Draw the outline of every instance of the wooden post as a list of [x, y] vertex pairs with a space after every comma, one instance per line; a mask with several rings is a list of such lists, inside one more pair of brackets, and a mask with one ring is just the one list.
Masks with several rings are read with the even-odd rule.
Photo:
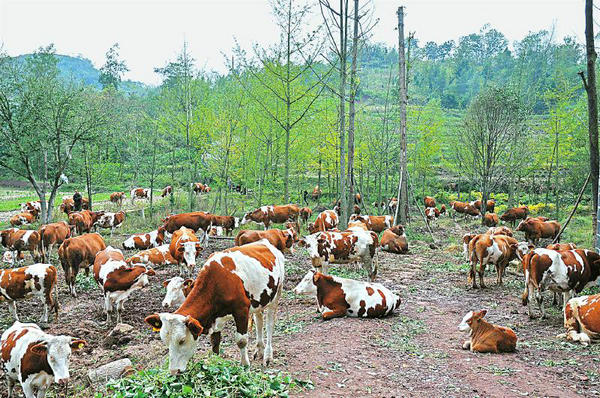
[[398, 32], [399, 72], [398, 76], [399, 96], [400, 126], [400, 145], [399, 168], [400, 177], [399, 182], [398, 197], [399, 203], [398, 203], [400, 223], [405, 224], [408, 217], [408, 205], [407, 172], [407, 161], [406, 114], [407, 101], [406, 82], [406, 67], [405, 56], [404, 33], [404, 7], [399, 7], [397, 11], [398, 21]]

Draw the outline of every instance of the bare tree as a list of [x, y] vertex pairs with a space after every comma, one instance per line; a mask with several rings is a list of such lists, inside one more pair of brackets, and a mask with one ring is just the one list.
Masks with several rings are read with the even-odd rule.
[[405, 224], [408, 218], [408, 200], [407, 147], [406, 126], [407, 112], [406, 114], [407, 100], [406, 61], [405, 56], [404, 31], [404, 7], [399, 7], [397, 11], [398, 23], [398, 37], [399, 69], [398, 79], [399, 95], [400, 129], [399, 183], [398, 192], [398, 198], [399, 202], [396, 211], [395, 219], [398, 220], [398, 214], [400, 223]]

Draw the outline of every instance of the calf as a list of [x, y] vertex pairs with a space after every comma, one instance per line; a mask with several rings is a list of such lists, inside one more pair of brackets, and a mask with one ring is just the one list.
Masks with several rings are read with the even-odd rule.
[[161, 197], [165, 197], [173, 192], [172, 188], [173, 187], [169, 185], [162, 189]]
[[484, 279], [485, 268], [487, 264], [494, 264], [497, 272], [497, 281], [498, 285], [502, 285], [502, 278], [505, 268], [509, 262], [518, 257], [521, 258], [521, 255], [517, 254], [519, 248], [519, 244], [514, 238], [503, 235], [493, 235], [484, 234], [476, 236], [469, 241], [469, 252], [471, 269], [469, 275], [469, 280], [472, 284], [473, 289], [477, 289], [477, 284], [475, 279], [476, 265], [479, 262], [478, 274], [481, 288], [485, 288]]
[[489, 227], [496, 227], [499, 221], [498, 216], [494, 213], [487, 213], [483, 216], [482, 223], [483, 225]]
[[135, 199], [145, 200], [149, 200], [151, 193], [149, 188], [135, 188], [130, 191], [130, 192], [131, 203], [134, 204]]
[[378, 237], [374, 232], [368, 231], [352, 230], [354, 231], [336, 232], [321, 232], [301, 238], [299, 244], [307, 247], [313, 267], [325, 274], [327, 274], [329, 264], [350, 263], [350, 262], [361, 261], [371, 281], [375, 280], [377, 273], [377, 262], [373, 263], [373, 259], [375, 255], [378, 244]]
[[144, 234], [135, 234], [126, 239], [122, 244], [124, 249], [136, 249], [141, 250], [159, 246], [163, 244], [170, 234], [166, 231], [164, 227], [159, 227], [158, 229]]
[[[180, 229], [174, 232], [171, 241], [169, 248], [169, 252], [172, 257], [180, 267], [180, 273], [184, 274], [188, 271], [191, 275], [196, 264], [196, 258], [203, 249], [200, 244], [200, 243], [193, 230], [182, 226]], [[182, 264], [186, 266], [188, 267], [182, 267]]]
[[560, 230], [560, 224], [556, 221], [542, 221], [536, 218], [529, 217], [520, 222], [515, 231], [524, 231], [526, 240], [536, 245], [540, 238], [541, 239], [549, 238], [552, 239], [556, 238]]
[[594, 294], [596, 295], [582, 296], [570, 299], [565, 308], [564, 313], [564, 326], [568, 332], [558, 335], [557, 337], [566, 339], [574, 342], [578, 341], [585, 346], [589, 345], [591, 341], [600, 339], [600, 294]]
[[513, 227], [517, 219], [525, 219], [529, 213], [529, 210], [527, 206], [521, 206], [516, 208], [512, 208], [505, 211], [500, 218], [501, 221], [506, 222], [510, 222]]
[[107, 248], [104, 241], [100, 234], [94, 233], [66, 239], [61, 245], [58, 250], [58, 254], [62, 267], [65, 272], [65, 279], [72, 297], [77, 297], [75, 286], [76, 278], [80, 268], [84, 268], [87, 276], [89, 273], [89, 267], [94, 264], [97, 253]]
[[318, 308], [324, 320], [346, 316], [354, 317], [377, 318], [387, 316], [399, 307], [401, 301], [400, 297], [380, 284], [365, 282], [329, 275], [325, 275], [311, 269], [294, 289], [294, 294], [301, 294], [316, 295], [318, 303]]
[[116, 311], [116, 324], [121, 323], [121, 313], [124, 307], [124, 303], [134, 290], [138, 290], [148, 285], [148, 276], [154, 276], [156, 272], [151, 268], [147, 268], [140, 264], [136, 264], [130, 265], [126, 263], [122, 251], [109, 246], [98, 253], [95, 259], [93, 268], [94, 278], [104, 294], [104, 309], [107, 316], [107, 323], [112, 322], [112, 313]]
[[384, 231], [380, 242], [381, 250], [392, 253], [399, 254], [406, 254], [408, 251], [408, 244], [404, 230], [402, 225], [396, 225], [395, 227], [389, 228]]
[[[233, 317], [236, 328], [235, 342], [240, 350], [242, 365], [250, 365], [247, 349], [249, 318], [253, 314], [256, 327], [257, 348], [254, 358], [263, 358], [263, 364], [268, 365], [273, 359], [272, 338], [275, 322], [276, 312], [284, 280], [284, 255], [266, 240], [254, 243], [217, 252], [210, 256], [198, 274], [191, 291], [181, 306], [173, 313], [163, 313], [150, 315], [144, 320], [156, 331], [160, 331], [160, 338], [169, 348], [169, 367], [172, 374], [176, 374], [185, 370], [188, 362], [194, 354], [197, 347], [197, 341], [200, 334], [210, 334], [213, 352], [218, 354], [222, 330], [229, 315]], [[267, 337], [266, 346], [263, 340], [263, 315], [266, 311], [266, 325]]]
[[325, 232], [325, 231], [337, 228], [339, 222], [339, 218], [337, 213], [333, 210], [325, 210], [318, 215], [314, 223], [308, 224], [307, 228], [310, 234], [318, 232]]
[[350, 217], [350, 221], [360, 221], [367, 225], [368, 229], [377, 233], [380, 233], [387, 228], [391, 228], [393, 224], [393, 217], [389, 215], [381, 216], [359, 215], [354, 214]]
[[291, 204], [287, 205], [279, 206], [263, 206], [251, 212], [245, 214], [240, 224], [243, 225], [251, 221], [264, 226], [264, 230], [268, 229], [271, 223], [284, 223], [288, 221], [297, 221], [300, 210], [298, 206]]
[[109, 227], [111, 231], [110, 236], [112, 237], [113, 233], [115, 229], [120, 227], [125, 219], [125, 211], [120, 211], [116, 213], [108, 212], [104, 212], [99, 218], [96, 223], [96, 226], [108, 229]]
[[36, 324], [15, 322], [11, 327], [4, 331], [0, 339], [0, 357], [6, 377], [8, 388], [8, 397], [12, 396], [15, 383], [20, 382], [26, 398], [44, 398], [47, 390], [54, 381], [61, 385], [66, 385], [70, 378], [69, 368], [71, 351], [82, 349], [87, 343], [83, 340], [64, 335], [52, 335], [44, 333]]
[[483, 319], [487, 312], [486, 309], [478, 312], [471, 311], [467, 313], [458, 327], [460, 331], [469, 332], [470, 339], [464, 342], [462, 348], [473, 352], [488, 353], [515, 352], [516, 350], [517, 337], [513, 330], [509, 328], [489, 323]]
[[212, 214], [200, 211], [196, 212], [182, 213], [166, 217], [163, 221], [164, 223], [163, 228], [171, 234], [183, 227], [191, 229], [195, 232], [202, 230], [206, 240], [207, 233], [212, 223]]
[[22, 252], [27, 251], [31, 252], [34, 261], [38, 261], [41, 259], [40, 250], [40, 235], [38, 231], [32, 230], [19, 230], [15, 228], [11, 228], [6, 230], [0, 231], [0, 243], [6, 248], [11, 251], [16, 251], [17, 258], [22, 258]]
[[429, 207], [425, 209], [425, 215], [428, 222], [433, 221], [437, 221], [441, 213], [440, 212], [436, 207]]
[[170, 279], [163, 282], [163, 286], [167, 291], [164, 299], [162, 303], [163, 308], [167, 309], [171, 307], [179, 308], [183, 303], [193, 288], [194, 282], [192, 279], [184, 279], [180, 277], [174, 277]]
[[50, 257], [54, 246], [60, 246], [64, 240], [71, 237], [72, 228], [67, 222], [63, 221], [59, 222], [43, 225], [39, 229], [41, 254], [42, 256], [42, 261], [46, 261], [46, 258]]
[[425, 196], [424, 200], [424, 204], [426, 208], [435, 208], [436, 206], [436, 202], [435, 198], [429, 196]]
[[240, 222], [238, 217], [228, 216], [223, 216], [211, 215], [211, 222], [213, 226], [219, 226], [224, 229], [227, 236], [231, 236], [233, 230], [239, 227]]
[[115, 192], [110, 195], [110, 202], [115, 204], [118, 205], [119, 208], [122, 207], [123, 200], [127, 199], [126, 198], [126, 196], [124, 192]]
[[170, 246], [167, 244], [142, 251], [126, 259], [127, 264], [135, 264], [139, 263], [149, 265], [155, 267], [167, 265], [178, 264], [176, 260], [171, 256], [170, 251]]
[[298, 239], [294, 229], [290, 228], [286, 230], [272, 229], [265, 231], [247, 230], [243, 230], [238, 233], [235, 239], [235, 246], [241, 246], [250, 243], [256, 242], [264, 239], [268, 240], [271, 244], [279, 250], [285, 253], [293, 253], [293, 245]]
[[469, 262], [470, 261], [470, 257], [469, 244], [472, 239], [477, 236], [479, 235], [471, 233], [467, 233], [462, 236], [463, 250], [463, 254], [465, 258], [465, 261]]
[[466, 218], [466, 216], [477, 217], [481, 216], [481, 215], [480, 211], [469, 203], [464, 202], [452, 201], [450, 203], [450, 207], [455, 213], [459, 213], [464, 215]]
[[10, 218], [9, 222], [13, 227], [18, 226], [30, 224], [34, 222], [35, 222], [37, 217], [32, 212], [26, 211], [27, 212], [22, 212], [14, 215]]
[[[57, 272], [55, 267], [49, 264], [39, 264], [13, 269], [6, 269], [0, 270], [0, 301], [7, 301], [10, 312], [17, 321], [19, 320], [16, 308], [16, 301], [18, 301], [34, 296], [40, 299], [44, 306], [44, 313], [40, 322], [48, 323], [48, 313], [49, 307], [53, 309], [57, 318], [58, 314]], [[54, 292], [55, 298], [51, 297]]]
[[89, 233], [92, 229], [96, 227], [96, 224], [99, 219], [105, 212], [96, 212], [88, 210], [83, 210], [79, 212], [73, 212], [69, 213], [68, 219], [68, 223], [74, 226], [76, 231], [78, 235], [85, 233]]
[[312, 210], [308, 207], [303, 207], [300, 209], [299, 216], [299, 220], [301, 220], [303, 224], [306, 224], [312, 215]]

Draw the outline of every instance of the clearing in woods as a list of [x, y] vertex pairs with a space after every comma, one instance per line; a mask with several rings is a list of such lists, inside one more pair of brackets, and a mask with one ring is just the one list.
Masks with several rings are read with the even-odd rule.
[[[292, 391], [292, 395], [325, 397], [336, 396], [417, 396], [553, 396], [600, 395], [600, 346], [584, 347], [556, 339], [555, 335], [563, 331], [561, 311], [555, 307], [549, 309], [549, 320], [529, 320], [526, 309], [519, 303], [524, 278], [513, 269], [508, 272], [503, 288], [495, 285], [495, 273], [488, 270], [486, 290], [466, 290], [466, 267], [457, 240], [467, 229], [446, 218], [436, 233], [441, 249], [431, 249], [425, 241], [425, 229], [419, 226], [409, 230], [410, 254], [402, 256], [379, 252], [379, 282], [401, 294], [401, 309], [391, 317], [373, 320], [346, 318], [322, 321], [316, 311], [315, 298], [294, 295], [291, 291], [311, 265], [303, 248], [287, 256], [285, 289], [280, 306], [274, 340], [275, 360], [272, 367], [290, 373], [294, 378], [311, 381], [315, 388]], [[146, 315], [160, 311], [164, 292], [161, 282], [176, 274], [176, 268], [160, 268], [148, 287], [134, 293], [125, 306], [123, 321], [135, 326], [131, 342], [121, 347], [103, 347], [102, 342], [109, 329], [104, 323], [101, 293], [91, 277], [79, 276], [77, 300], [68, 296], [62, 269], [58, 270], [61, 311], [59, 321], [49, 324], [48, 333], [67, 334], [86, 339], [90, 344], [82, 353], [73, 355], [71, 396], [92, 396], [84, 380], [87, 370], [120, 358], [129, 357], [138, 369], [159, 366], [165, 362], [167, 350], [143, 320]], [[489, 321], [513, 328], [519, 337], [517, 353], [500, 355], [476, 354], [460, 349], [465, 337], [456, 327], [467, 311], [487, 308]], [[17, 304], [22, 321], [37, 322], [41, 313], [39, 305], [31, 300]], [[232, 341], [233, 332], [230, 326], [224, 331], [223, 356], [238, 361], [240, 352]], [[362, 271], [346, 266], [334, 266], [332, 272], [343, 276], [364, 279]], [[212, 252], [231, 246], [231, 241], [213, 240], [202, 254], [199, 264]], [[0, 330], [13, 323], [6, 305], [0, 305]], [[195, 360], [201, 360], [210, 349], [208, 338], [202, 336]], [[112, 240], [106, 236], [107, 242], [119, 248], [123, 237], [115, 236]], [[0, 396], [7, 395], [3, 378]], [[470, 229], [481, 228], [472, 222]], [[252, 367], [261, 366], [254, 361]]]

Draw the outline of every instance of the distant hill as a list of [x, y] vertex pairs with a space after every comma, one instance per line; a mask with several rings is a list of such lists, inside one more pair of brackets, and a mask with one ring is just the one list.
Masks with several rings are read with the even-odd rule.
[[[99, 89], [101, 88], [101, 84], [99, 82], [100, 71], [96, 69], [90, 60], [86, 58], [55, 54], [59, 61], [58, 63], [58, 67], [64, 77], [73, 77], [74, 79], [82, 81], [84, 84], [93, 86]], [[125, 80], [121, 82], [119, 89], [127, 93], [132, 93], [140, 95], [145, 94], [150, 87], [140, 82], [128, 80]], [[24, 60], [32, 54], [26, 54], [15, 57], [20, 60]]]

